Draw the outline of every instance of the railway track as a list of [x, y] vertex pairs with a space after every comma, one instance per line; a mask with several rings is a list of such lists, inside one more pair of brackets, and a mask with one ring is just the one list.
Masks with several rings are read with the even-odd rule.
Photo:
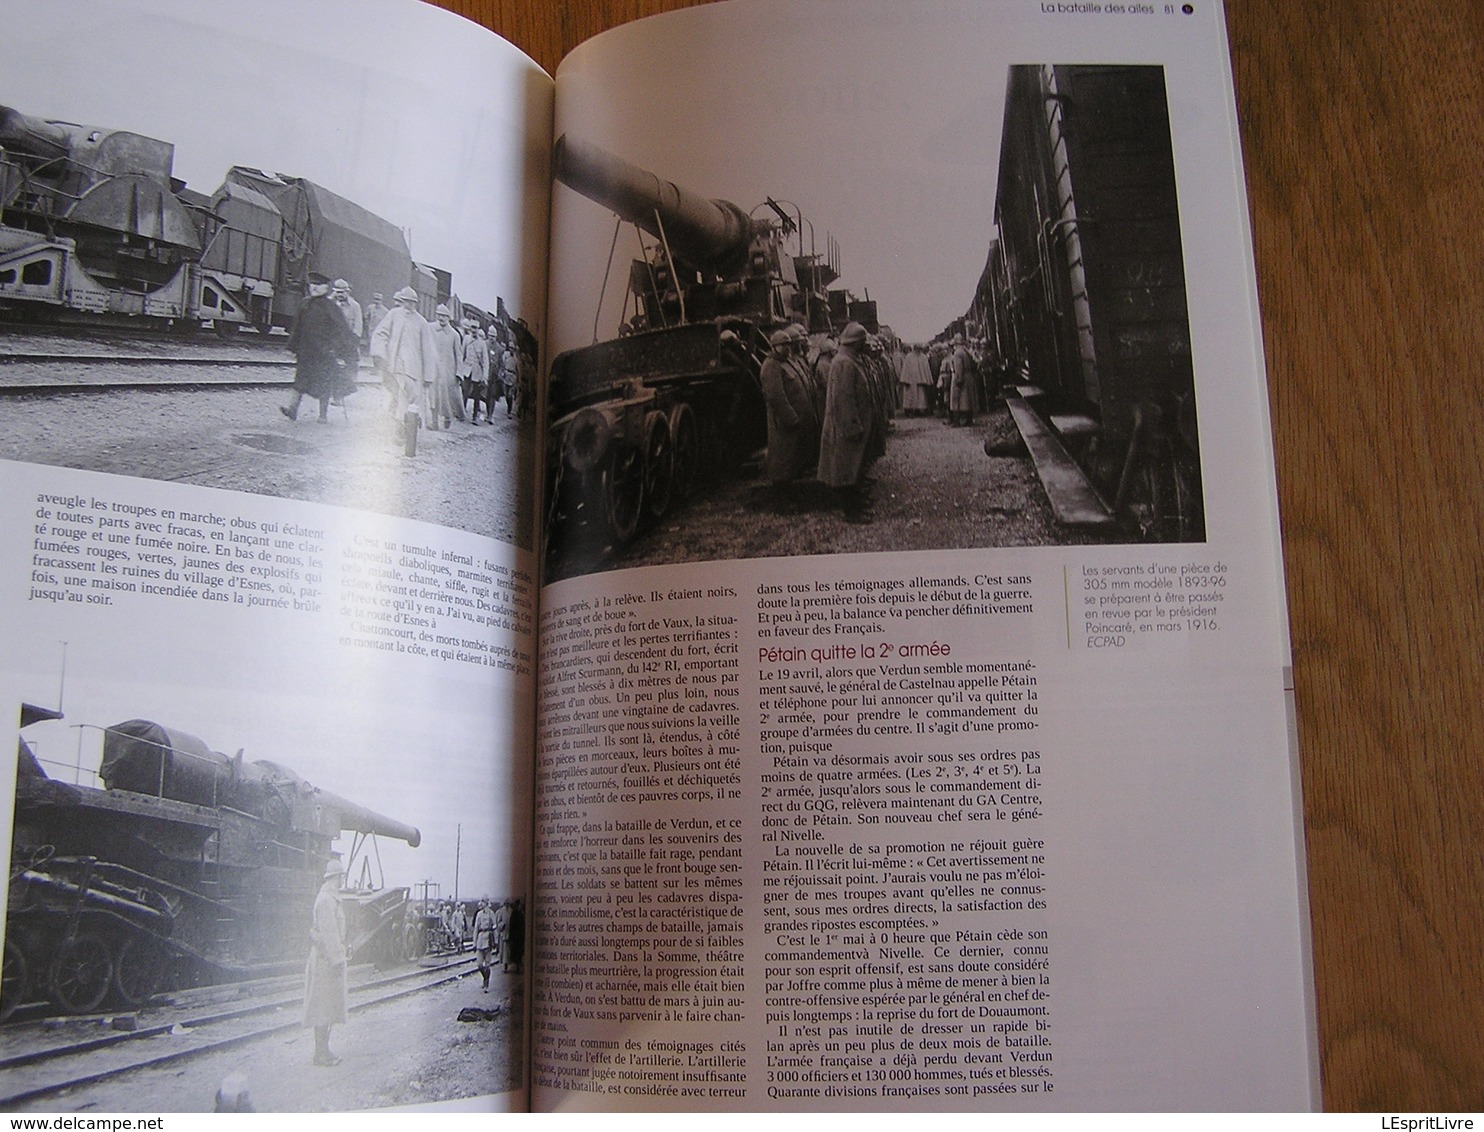
[[173, 366], [185, 365], [292, 368], [295, 363], [292, 358], [272, 357], [254, 358], [235, 355], [213, 355], [207, 354], [187, 356], [105, 353], [72, 353], [60, 351], [0, 351], [0, 366], [28, 364], [63, 364], [73, 366], [119, 366], [130, 368], [148, 365]]
[[[99, 1084], [124, 1073], [189, 1060], [282, 1033], [301, 1029], [302, 986], [268, 979], [269, 986], [248, 1004], [202, 1004], [160, 1010], [153, 1024], [77, 1038], [64, 1036], [53, 1044], [42, 1044], [52, 1019], [10, 1026], [5, 1035], [25, 1040], [34, 1035], [33, 1048], [0, 1057], [0, 1111], [56, 1095], [68, 1089]], [[473, 954], [434, 966], [366, 979], [350, 987], [349, 1011], [353, 1014], [475, 974]], [[67, 1029], [87, 1025], [83, 1019], [70, 1019]]]
[[[0, 395], [49, 395], [63, 393], [169, 388], [262, 388], [290, 384], [295, 363], [287, 351], [287, 337], [240, 334], [233, 338], [170, 338], [117, 331], [68, 332], [58, 327], [20, 327], [0, 322]], [[370, 379], [369, 361], [361, 377]]]
[[42, 319], [28, 319], [12, 310], [0, 309], [0, 336], [64, 340], [155, 343], [234, 345], [249, 349], [282, 347], [288, 336], [285, 330], [262, 332], [239, 329], [221, 334], [199, 326], [189, 329], [164, 330], [158, 326], [138, 325], [101, 318]]
[[[0, 397], [31, 397], [165, 389], [213, 389], [232, 390], [288, 387], [294, 381], [293, 359], [267, 358], [258, 360], [238, 359], [133, 357], [66, 355], [0, 355]], [[382, 384], [368, 366], [358, 370], [357, 385], [364, 386]]]

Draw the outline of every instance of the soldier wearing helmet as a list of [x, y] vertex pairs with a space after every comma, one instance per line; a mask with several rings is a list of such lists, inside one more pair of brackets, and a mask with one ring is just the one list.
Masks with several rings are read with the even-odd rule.
[[817, 462], [820, 425], [809, 374], [797, 364], [796, 339], [789, 329], [779, 329], [771, 335], [769, 353], [761, 366], [760, 379], [767, 410], [767, 451], [764, 463], [764, 474], [770, 485], [773, 509], [785, 513], [797, 509], [797, 499], [789, 485], [813, 471]]
[[863, 357], [867, 334], [861, 323], [852, 322], [841, 332], [838, 349], [829, 368], [818, 475], [821, 482], [834, 489], [847, 521], [854, 523], [871, 523], [873, 519], [865, 479], [869, 449], [875, 432], [878, 408]]

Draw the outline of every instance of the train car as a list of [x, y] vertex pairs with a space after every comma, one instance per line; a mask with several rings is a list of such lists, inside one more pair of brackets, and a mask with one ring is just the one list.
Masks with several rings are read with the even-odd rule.
[[[38, 1001], [64, 1013], [87, 1013], [106, 1005], [136, 1007], [160, 989], [188, 987], [301, 971], [307, 954], [312, 907], [336, 838], [355, 831], [347, 863], [353, 875], [366, 836], [381, 835], [419, 845], [419, 830], [316, 787], [280, 763], [219, 754], [199, 738], [151, 721], [129, 720], [104, 729], [98, 787], [63, 783], [49, 777], [24, 738], [20, 739], [0, 1015]], [[410, 890], [374, 885], [364, 876], [342, 894], [353, 961], [392, 961], [401, 956]], [[23, 705], [22, 729], [61, 714]]]
[[[226, 175], [224, 187], [233, 186], [253, 191], [275, 207], [281, 218], [283, 236], [278, 261], [271, 320], [274, 325], [290, 326], [302, 303], [308, 274], [312, 271], [350, 282], [353, 294], [367, 298], [376, 291], [389, 296], [418, 278], [404, 233], [392, 223], [336, 193], [305, 178], [234, 166]], [[238, 257], [231, 257], [228, 269], [242, 268], [233, 273], [248, 277], [256, 263], [243, 264]], [[257, 251], [252, 242], [244, 242], [243, 253], [251, 258]]]
[[1009, 375], [1008, 401], [1032, 448], [1062, 449], [1076, 461], [1111, 514], [1142, 538], [1158, 541], [1201, 541], [1205, 536], [1198, 433], [1181, 238], [1163, 69], [1156, 66], [1013, 66], [1009, 73], [995, 215], [995, 243], [967, 321], [982, 326], [993, 365]]
[[[275, 300], [282, 282], [283, 215], [267, 196], [249, 187], [228, 180], [210, 197], [201, 198], [195, 207], [200, 218], [203, 252], [195, 268], [196, 317], [209, 321], [223, 337], [245, 325], [266, 333], [274, 323]], [[199, 195], [184, 189], [179, 195], [190, 203]]]

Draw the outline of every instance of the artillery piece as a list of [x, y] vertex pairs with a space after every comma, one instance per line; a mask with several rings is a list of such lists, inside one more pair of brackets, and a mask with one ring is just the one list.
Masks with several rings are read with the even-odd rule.
[[[758, 375], [771, 331], [795, 323], [820, 335], [866, 311], [844, 292], [825, 289], [838, 278], [834, 245], [827, 239], [824, 254], [804, 247], [801, 219], [771, 197], [750, 214], [731, 201], [701, 197], [588, 143], [564, 136], [555, 144], [555, 178], [613, 213], [654, 242], [629, 268], [628, 291], [633, 310], [616, 339], [566, 351], [553, 360], [549, 378], [548, 531], [575, 535], [579, 529], [612, 546], [626, 543], [646, 520], [657, 520], [683, 501], [698, 481], [727, 472], [766, 443], [766, 411]], [[549, 560], [561, 553], [555, 541], [547, 547]]]
[[[266, 760], [249, 763], [214, 752], [199, 738], [149, 721], [132, 720], [104, 729], [100, 788], [64, 784], [49, 778], [23, 738], [20, 742], [0, 1013], [7, 1017], [19, 1004], [43, 997], [65, 1012], [86, 1013], [109, 1001], [126, 1007], [139, 1005], [162, 987], [185, 987], [287, 973], [303, 967], [312, 907], [335, 839], [348, 830], [356, 834], [348, 859], [354, 861], [363, 837], [381, 834], [418, 846], [419, 830], [313, 786], [290, 769]], [[352, 960], [392, 960], [400, 951], [408, 888], [356, 888], [342, 893]], [[60, 714], [23, 705], [22, 728]]]

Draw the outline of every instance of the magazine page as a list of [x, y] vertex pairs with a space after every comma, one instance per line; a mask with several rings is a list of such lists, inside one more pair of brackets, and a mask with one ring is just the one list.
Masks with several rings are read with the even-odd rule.
[[533, 376], [544, 319], [552, 80], [513, 47], [445, 12], [413, 3], [202, 5], [161, 0], [0, 4], [0, 516], [1, 704], [19, 726], [18, 758], [0, 780], [9, 880], [5, 925], [0, 1107], [13, 1112], [324, 1111], [423, 1105], [526, 1108], [525, 947], [528, 900], [535, 595]]
[[534, 1077], [538, 1109], [1295, 1110], [1318, 1104], [1301, 845], [1286, 688], [1288, 654], [1263, 368], [1222, 12], [1216, 4], [757, 2], [692, 8], [608, 32], [572, 53], [558, 72], [539, 735]]

